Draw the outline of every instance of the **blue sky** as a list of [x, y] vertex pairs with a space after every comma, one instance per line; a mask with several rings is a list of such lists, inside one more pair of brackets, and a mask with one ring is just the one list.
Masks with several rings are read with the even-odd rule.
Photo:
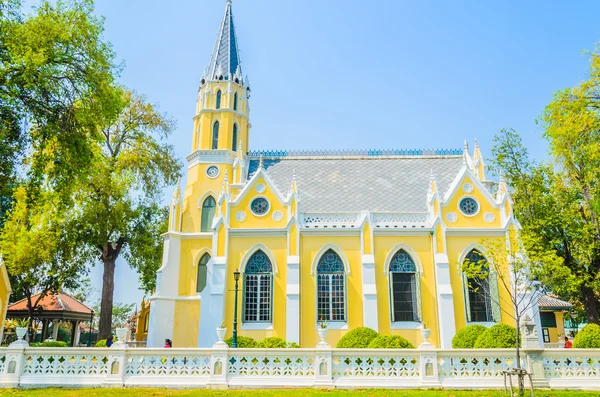
[[[600, 2], [594, 1], [473, 1], [311, 0], [293, 1], [271, 0], [233, 0], [233, 8], [244, 73], [248, 75], [252, 84], [250, 149], [437, 148], [460, 148], [465, 138], [471, 143], [476, 137], [485, 154], [490, 155], [492, 137], [502, 128], [511, 127], [521, 133], [532, 156], [544, 159], [547, 146], [542, 137], [542, 128], [534, 122], [556, 90], [576, 84], [586, 77], [587, 61], [582, 50], [591, 49], [600, 39]], [[177, 121], [178, 127], [171, 139], [181, 160], [189, 153], [198, 82], [210, 56], [225, 7], [225, 0], [175, 0], [168, 2], [152, 0], [96, 0], [97, 13], [105, 17], [106, 37], [125, 66], [120, 79], [124, 84], [144, 94]], [[137, 277], [121, 259], [117, 266], [115, 301], [138, 302], [143, 295], [136, 290]], [[98, 290], [101, 285], [101, 266], [91, 272]]]

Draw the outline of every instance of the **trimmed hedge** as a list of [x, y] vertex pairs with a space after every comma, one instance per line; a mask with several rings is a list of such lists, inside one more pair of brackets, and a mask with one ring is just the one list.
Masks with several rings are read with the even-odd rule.
[[371, 342], [379, 335], [377, 332], [370, 328], [366, 327], [360, 327], [352, 330], [345, 334], [338, 342], [336, 348], [367, 348]]
[[397, 335], [388, 336], [380, 335], [375, 338], [369, 343], [368, 348], [379, 349], [405, 349], [416, 348], [410, 342], [401, 336]]
[[487, 327], [478, 324], [474, 324], [463, 328], [456, 333], [452, 340], [452, 348], [457, 349], [470, 349], [474, 348], [475, 343], [480, 335], [487, 330]]
[[[257, 341], [250, 337], [242, 336], [237, 336], [237, 347], [240, 348], [255, 348], [259, 347], [259, 345]], [[232, 342], [233, 338], [231, 337], [227, 339], [226, 338], [225, 343], [230, 347], [232, 347]]]
[[95, 347], [103, 348], [107, 347], [106, 344], [106, 339], [101, 339], [96, 342]]
[[67, 347], [67, 343], [62, 341], [49, 341], [45, 342], [41, 342], [43, 343], [38, 342], [30, 343], [29, 346], [32, 347]]
[[267, 338], [266, 338], [262, 341], [258, 343], [258, 347], [263, 348], [284, 348], [288, 347], [286, 341], [278, 337], [269, 337]]
[[474, 348], [490, 349], [491, 348], [516, 348], [516, 328], [513, 327], [506, 324], [499, 323], [487, 329], [479, 335], [474, 345]]
[[600, 348], [600, 326], [596, 324], [588, 324], [579, 331], [576, 335], [574, 339], [573, 346], [575, 348]]

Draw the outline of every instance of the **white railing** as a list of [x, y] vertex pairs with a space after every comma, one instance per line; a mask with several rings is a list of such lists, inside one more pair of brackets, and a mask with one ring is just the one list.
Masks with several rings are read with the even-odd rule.
[[[423, 387], [466, 388], [503, 388], [503, 372], [515, 367], [515, 351], [510, 349], [467, 350], [405, 349], [401, 350], [367, 349], [229, 349], [219, 344], [211, 349], [74, 348], [0, 348], [0, 387], [44, 387], [49, 385], [72, 386], [149, 386], [210, 388], [243, 387], [378, 387], [400, 388]], [[600, 349], [541, 349], [523, 351], [521, 366], [531, 372], [534, 386], [562, 389], [585, 389], [600, 390]]]

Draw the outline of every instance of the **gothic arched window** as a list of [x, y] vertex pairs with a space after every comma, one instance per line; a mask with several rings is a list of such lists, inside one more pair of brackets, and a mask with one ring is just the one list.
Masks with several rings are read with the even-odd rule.
[[207, 264], [211, 258], [209, 254], [205, 253], [201, 258], [198, 264], [197, 269], [196, 292], [199, 293], [203, 291], [206, 286], [207, 280]]
[[489, 269], [489, 265], [486, 258], [482, 255], [480, 251], [473, 249], [466, 255], [465, 259], [468, 263], [482, 267], [482, 272], [486, 274], [486, 277], [469, 277], [463, 273], [463, 280], [467, 319], [470, 322], [484, 322], [501, 321], [501, 316], [498, 287], [496, 274]]
[[235, 122], [233, 126], [232, 141], [232, 151], [237, 151], [237, 147], [238, 131], [238, 127], [236, 123]]
[[221, 100], [222, 94], [220, 90], [218, 90], [216, 96], [216, 104], [215, 108], [218, 109], [220, 109], [221, 105]]
[[392, 321], [420, 321], [421, 317], [420, 310], [420, 289], [419, 274], [413, 259], [405, 250], [401, 249], [394, 254], [389, 264], [391, 307]]
[[234, 93], [233, 106], [233, 110], [236, 111], [238, 110], [238, 94], [236, 93]]
[[215, 200], [212, 196], [208, 196], [204, 201], [202, 206], [201, 223], [201, 232], [208, 232], [212, 230], [212, 223], [215, 215], [216, 209], [216, 204]]
[[271, 322], [272, 315], [273, 281], [273, 270], [271, 260], [262, 250], [258, 250], [251, 256], [246, 264], [244, 274], [244, 313], [243, 317], [245, 322]]
[[346, 321], [346, 299], [345, 270], [344, 263], [338, 254], [333, 249], [329, 249], [320, 257], [317, 267], [317, 321]]
[[218, 147], [219, 126], [219, 123], [220, 122], [216, 121], [213, 126], [212, 146], [212, 149], [217, 149]]

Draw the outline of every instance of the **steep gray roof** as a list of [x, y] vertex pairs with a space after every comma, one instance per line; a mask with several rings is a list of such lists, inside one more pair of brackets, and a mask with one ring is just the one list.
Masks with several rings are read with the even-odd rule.
[[217, 39], [206, 73], [206, 77], [210, 79], [216, 79], [220, 66], [220, 71], [225, 79], [228, 79], [230, 75], [233, 76], [239, 67], [239, 75], [242, 76], [240, 59], [231, 6], [231, 1], [227, 0], [225, 14], [223, 18]]
[[551, 295], [540, 295], [538, 299], [538, 304], [541, 310], [569, 310], [573, 307], [571, 303], [561, 300]]
[[[441, 194], [445, 192], [458, 173], [462, 165], [462, 156], [450, 156], [428, 157], [412, 156], [414, 157], [380, 158], [350, 157], [326, 158], [286, 158], [264, 159], [264, 169], [283, 194], [287, 193], [291, 184], [292, 176], [295, 172], [303, 212], [340, 212], [365, 210], [387, 212], [425, 212], [427, 208], [426, 203], [431, 171], [432, 171]], [[259, 159], [250, 159], [249, 176], [257, 171]]]

